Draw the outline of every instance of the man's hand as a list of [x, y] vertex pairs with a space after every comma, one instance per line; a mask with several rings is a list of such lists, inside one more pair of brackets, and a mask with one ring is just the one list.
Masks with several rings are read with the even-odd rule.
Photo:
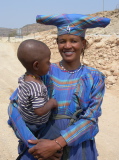
[[36, 144], [36, 145], [28, 150], [28, 152], [34, 156], [34, 158], [41, 159], [39, 158], [43, 158], [40, 160], [45, 159], [46, 159], [50, 157], [51, 160], [59, 160], [61, 158], [62, 154], [57, 153], [58, 150], [60, 150], [60, 148], [56, 143], [54, 140], [42, 139], [38, 140], [28, 140], [29, 143]]

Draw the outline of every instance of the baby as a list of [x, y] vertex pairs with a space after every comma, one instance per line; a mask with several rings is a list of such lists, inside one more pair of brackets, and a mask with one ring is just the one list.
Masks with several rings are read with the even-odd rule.
[[30, 39], [22, 42], [19, 47], [17, 52], [17, 56], [19, 60], [25, 68], [26, 69], [26, 73], [22, 76], [20, 77], [18, 81], [19, 85], [18, 90], [18, 108], [26, 124], [35, 136], [39, 138], [42, 132], [46, 126], [47, 121], [48, 122], [50, 114], [51, 114], [51, 110], [56, 108], [59, 106], [58, 105], [55, 99], [51, 98], [52, 99], [49, 99], [47, 89], [40, 77], [41, 76], [45, 75], [48, 71], [50, 66], [50, 57], [51, 53], [49, 47], [48, 49], [47, 45], [40, 41]]

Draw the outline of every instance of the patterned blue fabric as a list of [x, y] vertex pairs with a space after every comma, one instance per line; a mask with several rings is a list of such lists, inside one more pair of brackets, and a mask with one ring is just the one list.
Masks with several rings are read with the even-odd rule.
[[[47, 86], [49, 90], [49, 95], [50, 93], [50, 86], [54, 85], [53, 96], [57, 101], [59, 106], [57, 111], [54, 111], [54, 114], [69, 115], [67, 116], [71, 115], [81, 108], [83, 109], [83, 113], [82, 114], [79, 118], [79, 120], [69, 127], [67, 128], [68, 122], [69, 124], [69, 119], [65, 119], [55, 120], [55, 123], [59, 128], [61, 130], [61, 134], [66, 141], [69, 147], [70, 147], [70, 151], [69, 160], [85, 160], [97, 160], [98, 153], [96, 147], [94, 138], [96, 134], [97, 134], [99, 130], [98, 125], [98, 118], [101, 114], [101, 105], [103, 98], [105, 87], [105, 82], [104, 84], [105, 79], [104, 75], [96, 69], [85, 66], [82, 66], [81, 70], [72, 74], [66, 71], [62, 70], [59, 66], [59, 64], [52, 64], [51, 67], [51, 71], [50, 69], [49, 74], [44, 77], [44, 82], [46, 86]], [[27, 151], [26, 151], [22, 157], [21, 160], [29, 160], [29, 156], [30, 156]], [[77, 103], [76, 95], [78, 95], [80, 103]], [[24, 125], [24, 131], [28, 129]], [[31, 156], [30, 160], [34, 160], [35, 159]], [[25, 143], [26, 143], [24, 139], [21, 140]], [[12, 113], [14, 115], [15, 113], [16, 112]], [[22, 151], [22, 147], [21, 150], [19, 151]]]
[[110, 19], [109, 18], [101, 17], [97, 17], [99, 16], [95, 17], [86, 15], [78, 14], [62, 14], [60, 15], [57, 14], [53, 15], [37, 15], [36, 20], [37, 23], [39, 23], [47, 25], [53, 25], [57, 27], [58, 31], [58, 35], [69, 34], [77, 35], [83, 37], [85, 36], [85, 33], [86, 29], [90, 28], [101, 27], [105, 27], [110, 23]]
[[13, 126], [13, 129], [17, 137], [22, 140], [25, 144], [25, 146], [29, 147], [30, 148], [34, 146], [33, 144], [28, 143], [28, 141], [26, 140], [33, 139], [31, 140], [35, 140], [37, 139], [28, 128], [22, 118], [19, 112], [17, 106], [18, 108], [17, 99], [18, 99], [17, 94], [18, 91], [17, 88], [10, 98], [10, 103], [8, 107], [8, 111], [9, 119], [8, 123], [12, 128]]
[[[53, 64], [51, 68], [50, 75], [54, 85], [54, 96], [58, 103], [59, 107], [58, 106], [58, 111], [54, 111], [54, 114], [68, 115], [69, 116], [73, 114], [78, 110], [81, 108], [82, 110], [83, 108], [83, 112], [79, 120], [73, 125], [64, 130], [61, 130], [61, 134], [66, 141], [69, 146], [75, 146], [79, 144], [88, 139], [88, 140], [93, 138], [98, 132], [99, 131], [98, 126], [98, 118], [101, 114], [101, 105], [103, 98], [105, 86], [105, 82], [104, 84], [105, 79], [104, 75], [96, 69], [85, 66], [82, 66], [81, 70], [78, 72], [73, 73], [75, 74], [70, 74], [70, 73], [61, 69], [58, 65], [54, 64]], [[76, 101], [76, 94], [79, 98], [80, 103], [79, 105]]]

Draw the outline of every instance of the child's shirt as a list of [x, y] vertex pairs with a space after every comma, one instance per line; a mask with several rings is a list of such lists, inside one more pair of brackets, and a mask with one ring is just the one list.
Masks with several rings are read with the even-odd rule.
[[19, 86], [18, 89], [18, 103], [19, 107], [18, 108], [25, 122], [27, 122], [31, 124], [41, 124], [39, 125], [46, 123], [48, 120], [51, 112], [50, 111], [46, 114], [42, 116], [37, 116], [39, 115], [35, 114], [34, 109], [41, 107], [43, 107], [48, 100], [49, 100], [48, 95], [47, 89], [43, 82], [42, 83], [42, 84], [32, 81], [24, 81], [24, 75], [18, 79]]

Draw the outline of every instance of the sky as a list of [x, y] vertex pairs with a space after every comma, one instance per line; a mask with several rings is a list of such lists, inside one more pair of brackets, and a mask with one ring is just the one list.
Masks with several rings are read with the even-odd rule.
[[0, 0], [0, 27], [9, 28], [21, 28], [26, 25], [36, 23], [36, 15], [40, 15], [45, 14], [45, 15], [56, 14], [69, 13], [86, 14], [90, 14], [102, 11], [116, 10], [114, 9], [118, 8], [119, 10], [119, 0]]

